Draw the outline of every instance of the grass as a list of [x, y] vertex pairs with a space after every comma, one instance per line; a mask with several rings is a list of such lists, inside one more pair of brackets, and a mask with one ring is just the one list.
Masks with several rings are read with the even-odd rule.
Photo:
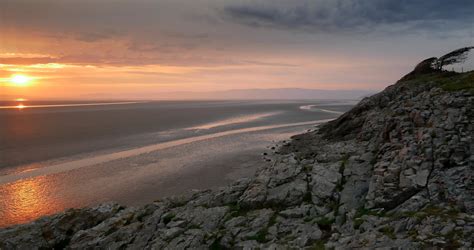
[[312, 201], [312, 195], [310, 190], [306, 192], [303, 198], [303, 202], [310, 203], [311, 205]]
[[234, 203], [229, 205], [231, 217], [245, 216], [248, 212], [252, 210], [251, 208], [243, 207], [236, 203]]
[[267, 242], [266, 236], [268, 233], [268, 227], [266, 227], [258, 231], [256, 235], [251, 237], [248, 237], [248, 240], [255, 240], [260, 243], [264, 243]]
[[334, 201], [329, 201], [327, 206], [334, 212], [334, 217], [337, 217], [338, 215], [340, 205], [340, 201], [338, 200], [336, 201], [332, 200]]
[[220, 244], [221, 237], [218, 237], [218, 239], [217, 237], [209, 247], [210, 250], [214, 250], [225, 249], [225, 247]]
[[[446, 235], [444, 236], [437, 234], [431, 235], [427, 238], [430, 239], [437, 238], [441, 238], [445, 240], [445, 243], [437, 244], [436, 245], [437, 248], [442, 249], [458, 249], [462, 247], [462, 245], [459, 241], [459, 239], [468, 239], [473, 238], [468, 235], [465, 235], [462, 230], [453, 230]], [[432, 243], [429, 243], [425, 241], [422, 241], [423, 245], [423, 248], [430, 249], [434, 248], [433, 247]], [[418, 233], [414, 230], [410, 231], [409, 230], [409, 235], [415, 240], [418, 235]]]
[[447, 239], [446, 245], [443, 247], [446, 247], [446, 249], [457, 249], [461, 247], [462, 246], [457, 239], [462, 238], [470, 239], [467, 237], [463, 237], [463, 232], [460, 230], [453, 230], [447, 234], [445, 238]]
[[408, 235], [410, 236], [412, 240], [415, 240], [418, 236], [418, 231], [414, 229], [413, 229], [409, 231], [408, 230]]
[[468, 72], [470, 73], [461, 74], [451, 78], [449, 82], [447, 81], [441, 85], [442, 88], [447, 91], [452, 91], [467, 90], [474, 91], [474, 72]]
[[434, 216], [439, 217], [445, 220], [455, 220], [459, 214], [460, 211], [454, 208], [444, 209], [440, 207], [433, 205], [429, 205], [418, 211], [411, 211], [399, 213], [389, 213], [384, 216], [392, 218], [392, 220], [396, 220], [402, 218], [415, 218], [419, 221], [421, 221], [430, 216]]
[[330, 218], [324, 217], [320, 218], [322, 219], [317, 220], [317, 224], [320, 225], [324, 226], [331, 225], [332, 225], [334, 221], [335, 220]]
[[322, 217], [322, 218], [317, 220], [316, 223], [317, 223], [319, 227], [326, 227], [331, 226], [334, 222], [335, 220], [332, 218]]
[[446, 91], [454, 91], [467, 90], [473, 94], [474, 94], [474, 71], [464, 73], [442, 72], [420, 75], [416, 76], [416, 77], [401, 81], [402, 82], [407, 84], [412, 85], [427, 83], [433, 83], [439, 87]]
[[385, 227], [379, 229], [378, 231], [382, 233], [388, 237], [392, 239], [396, 239], [396, 234], [395, 236], [394, 228], [389, 226], [385, 226]]
[[364, 223], [364, 219], [360, 218], [363, 217], [365, 215], [370, 215], [374, 216], [383, 217], [386, 215], [384, 211], [376, 211], [368, 209], [367, 209], [363, 206], [362, 206], [357, 209], [353, 219], [353, 223], [354, 229], [359, 229], [360, 225], [361, 225]]
[[356, 210], [356, 214], [355, 214], [354, 218], [359, 218], [365, 215], [369, 215], [382, 217], [386, 215], [385, 214], [383, 211], [375, 211], [370, 209], [366, 209], [363, 205]]
[[311, 172], [313, 168], [313, 165], [307, 164], [309, 165], [305, 165], [304, 168], [304, 170], [307, 172]]
[[167, 213], [163, 219], [164, 224], [168, 224], [175, 216], [175, 214], [171, 213]]
[[339, 172], [341, 175], [341, 180], [337, 185], [336, 187], [337, 191], [341, 192], [343, 189], [346, 182], [344, 174], [345, 168], [350, 156], [349, 155], [345, 155], [347, 156], [344, 156], [341, 162], [341, 164], [339, 168]]
[[327, 249], [325, 247], [325, 242], [323, 240], [319, 240], [315, 242], [310, 249], [315, 250], [323, 250]]
[[364, 223], [364, 220], [361, 218], [355, 218], [353, 222], [353, 225], [354, 229], [358, 230], [363, 223]]
[[255, 240], [260, 243], [264, 243], [268, 242], [267, 237], [269, 228], [275, 224], [277, 216], [275, 212], [270, 219], [268, 224], [260, 230], [258, 231], [256, 235], [248, 238], [250, 240]]
[[307, 222], [311, 222], [315, 219], [313, 217], [307, 216], [304, 218], [304, 222], [309, 223]]
[[260, 243], [264, 243], [268, 242], [267, 235], [268, 235], [268, 231], [270, 227], [276, 224], [277, 217], [277, 213], [274, 213], [270, 218], [268, 223], [253, 236], [248, 237], [247, 239], [250, 240], [255, 240]]

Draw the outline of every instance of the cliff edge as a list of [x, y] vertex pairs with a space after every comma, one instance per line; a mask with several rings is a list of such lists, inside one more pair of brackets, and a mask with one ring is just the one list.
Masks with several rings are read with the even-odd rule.
[[305, 134], [294, 136], [290, 142], [282, 145], [273, 156], [273, 166], [259, 170], [255, 177], [241, 180], [227, 187], [199, 192], [187, 197], [173, 197], [138, 208], [126, 208], [116, 204], [104, 204], [94, 208], [74, 209], [30, 223], [0, 230], [0, 249], [27, 249], [50, 248], [84, 249], [182, 249], [269, 248], [273, 249], [300, 248], [325, 249], [392, 247], [409, 248], [435, 247], [454, 248], [458, 247], [471, 248], [474, 241], [474, 183], [473, 179], [474, 161], [474, 72], [463, 73], [423, 70], [411, 74], [378, 94], [364, 99], [350, 111], [340, 117]]

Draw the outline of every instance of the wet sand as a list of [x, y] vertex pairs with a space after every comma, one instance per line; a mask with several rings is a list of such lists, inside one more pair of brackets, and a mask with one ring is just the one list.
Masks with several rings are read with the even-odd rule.
[[[184, 143], [174, 143], [166, 147], [160, 146], [151, 150], [138, 149], [132, 152], [140, 154], [130, 154], [126, 157], [109, 158], [105, 161], [91, 162], [85, 158], [91, 164], [73, 168], [69, 169], [52, 168], [59, 171], [48, 172], [48, 167], [40, 168], [38, 172], [29, 178], [24, 178], [7, 183], [0, 186], [0, 195], [2, 199], [0, 207], [0, 227], [27, 222], [42, 216], [55, 213], [68, 208], [89, 206], [104, 202], [114, 201], [124, 205], [138, 206], [166, 196], [183, 194], [198, 189], [208, 189], [225, 185], [237, 179], [253, 175], [257, 168], [265, 164], [271, 164], [263, 159], [263, 152], [272, 153], [268, 147], [278, 141], [286, 139], [293, 135], [314, 127], [311, 123], [304, 125], [282, 126], [274, 128], [261, 128], [248, 131], [231, 133], [227, 132], [219, 136], [209, 136]], [[8, 176], [3, 176], [1, 180], [5, 181]]]
[[225, 136], [243, 133], [273, 129], [288, 127], [300, 126], [316, 124], [329, 121], [329, 119], [305, 122], [286, 124], [273, 125], [239, 129], [193, 137], [166, 142], [117, 152], [90, 157], [78, 160], [70, 161], [58, 164], [54, 164], [49, 166], [44, 166], [40, 168], [28, 170], [16, 173], [0, 176], [0, 184], [4, 184], [27, 178], [30, 178], [57, 173], [70, 171], [76, 169], [93, 166], [99, 164], [116, 160], [125, 159], [131, 157], [149, 153], [154, 151], [161, 150], [186, 144]]
[[[258, 168], [271, 163], [264, 160], [264, 153], [271, 154], [270, 147], [280, 141], [313, 128], [317, 124], [337, 117], [339, 113], [350, 107], [346, 105], [335, 105], [322, 108], [314, 106], [304, 109], [299, 106], [294, 107], [292, 113], [285, 113], [285, 118], [292, 123], [284, 123], [279, 112], [256, 112], [220, 119], [179, 130], [173, 130], [142, 135], [125, 141], [147, 143], [128, 147], [99, 150], [85, 154], [77, 154], [70, 157], [58, 158], [12, 169], [0, 176], [0, 227], [29, 222], [43, 216], [53, 214], [67, 209], [94, 205], [105, 202], [116, 202], [129, 206], [139, 206], [167, 196], [184, 194], [198, 190], [215, 188], [226, 185], [240, 178], [252, 176]], [[321, 118], [312, 121], [308, 117]]]

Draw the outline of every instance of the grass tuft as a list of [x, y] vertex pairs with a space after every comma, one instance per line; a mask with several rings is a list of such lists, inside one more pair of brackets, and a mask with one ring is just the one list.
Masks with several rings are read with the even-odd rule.
[[378, 230], [378, 231], [382, 233], [388, 237], [392, 239], [396, 239], [396, 234], [395, 236], [394, 228], [389, 226], [386, 226], [382, 228]]

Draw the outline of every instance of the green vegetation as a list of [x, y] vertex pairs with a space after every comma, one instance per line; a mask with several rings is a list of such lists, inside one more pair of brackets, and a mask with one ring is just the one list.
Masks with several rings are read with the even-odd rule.
[[268, 224], [260, 230], [257, 233], [257, 234], [251, 237], [249, 237], [249, 240], [255, 240], [260, 243], [264, 243], [268, 241], [266, 237], [268, 235], [268, 231], [270, 227], [276, 223], [276, 219], [277, 217], [276, 212], [270, 219]]
[[137, 213], [134, 217], [135, 220], [138, 221], [143, 222], [146, 217], [150, 215], [150, 214], [142, 212], [143, 213]]
[[255, 240], [260, 243], [263, 243], [268, 242], [267, 236], [268, 234], [268, 229], [272, 226], [276, 224], [277, 215], [276, 214], [276, 213], [272, 215], [272, 216], [268, 222], [268, 224], [257, 232], [256, 234], [247, 238], [249, 240]]
[[361, 218], [355, 218], [353, 222], [353, 225], [354, 229], [358, 230], [363, 223], [364, 223], [364, 220]]
[[168, 213], [164, 216], [163, 220], [164, 224], [168, 224], [175, 216], [176, 215], [172, 213]]
[[402, 80], [401, 82], [411, 85], [427, 83], [432, 83], [438, 86], [446, 91], [452, 91], [467, 90], [474, 94], [474, 71], [465, 73], [443, 72], [439, 72], [427, 74], [419, 75], [416, 76], [407, 80]]
[[241, 216], [244, 216], [251, 210], [247, 208], [242, 208], [239, 204], [235, 203], [230, 205], [229, 206], [230, 210], [230, 214], [233, 215], [229, 218]]
[[338, 183], [336, 187], [337, 191], [341, 192], [343, 189], [346, 182], [344, 174], [345, 168], [348, 161], [350, 157], [349, 155], [345, 155], [342, 160], [339, 169], [339, 173], [340, 173], [342, 177], [341, 176], [341, 181]]
[[313, 217], [307, 216], [304, 218], [304, 222], [309, 223], [307, 222], [311, 222], [315, 219]]
[[385, 216], [385, 212], [383, 211], [379, 211], [368, 209], [366, 209], [363, 205], [356, 210], [356, 214], [355, 214], [354, 218], [359, 218], [365, 215], [369, 215], [382, 217]]
[[317, 223], [319, 227], [326, 227], [332, 225], [334, 222], [335, 221], [334, 218], [331, 218], [323, 217], [319, 219], [315, 222]]
[[333, 200], [328, 202], [327, 205], [334, 213], [335, 218], [337, 216], [339, 211], [340, 203], [339, 199], [336, 201]]
[[264, 243], [268, 240], [266, 240], [266, 236], [268, 233], [268, 227], [266, 227], [258, 231], [256, 235], [248, 238], [250, 240], [255, 240], [260, 243]]
[[444, 90], [449, 91], [455, 91], [467, 89], [467, 90], [474, 91], [474, 74], [471, 74], [470, 77], [462, 78], [457, 81], [449, 82], [451, 83], [446, 83], [441, 86]]
[[365, 215], [369, 215], [374, 216], [383, 217], [386, 215], [384, 211], [379, 211], [367, 209], [363, 206], [362, 206], [357, 209], [355, 214], [354, 216], [353, 223], [354, 229], [357, 229], [363, 224], [364, 220], [362, 217]]
[[217, 237], [209, 247], [210, 250], [215, 250], [224, 249], [225, 247], [220, 244], [221, 237], [218, 237], [218, 239]]
[[307, 164], [309, 165], [304, 165], [304, 171], [307, 172], [311, 172], [313, 168], [313, 165]]
[[392, 239], [396, 239], [396, 234], [395, 236], [394, 228], [389, 226], [386, 226], [382, 228], [378, 230], [378, 231], [382, 233], [388, 237]]
[[389, 213], [384, 216], [389, 217], [393, 220], [397, 220], [401, 218], [415, 218], [418, 220], [416, 221], [421, 221], [430, 216], [434, 216], [439, 217], [445, 220], [452, 220], [456, 219], [459, 214], [458, 210], [454, 208], [444, 209], [440, 207], [433, 205], [429, 205], [418, 211], [413, 211], [398, 213]]
[[470, 90], [472, 94], [473, 91], [474, 93], [474, 72], [467, 72], [469, 73], [459, 74], [453, 77], [451, 77], [445, 80], [445, 82], [440, 87], [447, 91]]
[[415, 240], [418, 236], [418, 231], [416, 229], [412, 229], [408, 231], [408, 235], [413, 239], [411, 240]]
[[303, 197], [303, 202], [310, 203], [312, 203], [312, 195], [310, 189], [309, 191], [309, 187], [308, 190]]
[[457, 249], [461, 247], [462, 246], [458, 240], [460, 238], [466, 238], [468, 239], [470, 237], [465, 237], [463, 236], [463, 232], [460, 230], [454, 230], [450, 232], [444, 237], [447, 239], [446, 245], [443, 247], [446, 247], [446, 249]]
[[319, 240], [315, 242], [310, 249], [315, 250], [323, 250], [327, 249], [325, 247], [325, 242], [323, 240]]

